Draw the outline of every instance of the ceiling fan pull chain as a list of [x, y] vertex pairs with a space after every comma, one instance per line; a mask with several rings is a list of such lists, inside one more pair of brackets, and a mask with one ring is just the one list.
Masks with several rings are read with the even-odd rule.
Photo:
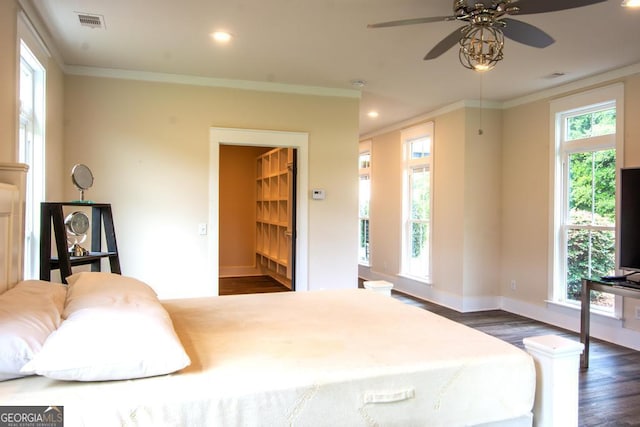
[[480, 78], [480, 99], [479, 124], [478, 135], [482, 136], [483, 134], [482, 124], [483, 114], [483, 77], [484, 73], [478, 73]]

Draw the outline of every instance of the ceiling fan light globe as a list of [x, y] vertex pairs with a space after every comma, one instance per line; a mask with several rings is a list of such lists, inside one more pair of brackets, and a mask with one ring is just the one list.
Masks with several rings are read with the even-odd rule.
[[459, 60], [464, 67], [477, 71], [487, 71], [495, 67], [496, 63], [503, 58], [504, 35], [500, 29], [493, 26], [476, 25], [470, 24], [463, 33], [463, 37], [460, 40]]
[[483, 72], [489, 71], [495, 67], [495, 63], [493, 64], [476, 64], [474, 67], [474, 71]]

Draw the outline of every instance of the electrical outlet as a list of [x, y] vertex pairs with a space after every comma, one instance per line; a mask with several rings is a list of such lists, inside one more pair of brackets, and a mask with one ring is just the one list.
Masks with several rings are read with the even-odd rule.
[[512, 279], [510, 283], [511, 290], [516, 290], [517, 285], [516, 284], [516, 280], [514, 279]]

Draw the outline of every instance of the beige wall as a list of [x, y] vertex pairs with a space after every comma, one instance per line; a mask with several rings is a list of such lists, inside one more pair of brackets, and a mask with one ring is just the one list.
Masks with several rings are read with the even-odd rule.
[[66, 182], [70, 182], [70, 174], [71, 170], [63, 167], [64, 157], [64, 75], [54, 59], [49, 59], [46, 66], [47, 81], [46, 94], [46, 106], [45, 169], [45, 199], [51, 201], [65, 200], [64, 195], [64, 186]]
[[624, 137], [625, 143], [625, 160], [624, 158], [625, 167], [640, 167], [640, 75], [635, 75], [624, 80], [625, 88], [625, 133]]
[[[624, 163], [625, 167], [640, 167], [640, 75], [636, 75], [625, 80], [625, 130]], [[623, 315], [627, 322], [627, 326], [636, 330], [640, 331], [640, 319], [636, 319], [636, 307], [640, 307], [640, 300], [630, 299], [625, 299]]]
[[502, 176], [501, 170], [502, 154], [502, 114], [500, 110], [490, 109], [467, 109], [465, 129], [466, 129], [464, 160], [464, 245], [463, 259], [464, 289], [463, 295], [467, 298], [465, 308], [473, 309], [475, 305], [479, 307], [494, 305], [495, 297], [500, 295], [499, 279], [501, 258], [500, 256]]
[[[462, 297], [463, 293], [464, 206], [465, 154], [465, 112], [463, 108], [434, 118], [434, 131], [433, 197], [432, 256], [432, 280], [434, 289], [440, 291]], [[447, 303], [451, 306], [459, 306], [459, 304]]]
[[402, 161], [402, 150], [399, 142], [400, 132], [395, 132], [375, 138], [375, 143], [371, 143], [371, 184], [372, 188], [370, 204], [370, 222], [373, 226], [370, 230], [370, 260], [372, 269], [383, 274], [397, 274], [400, 269], [400, 254], [401, 250], [400, 227], [402, 215], [401, 210], [402, 197], [399, 190], [402, 186], [402, 174], [398, 172]]
[[[551, 265], [549, 240], [550, 236], [550, 181], [551, 177], [550, 162], [550, 98], [510, 108], [504, 111], [504, 136], [502, 171], [503, 175], [502, 218], [502, 257], [501, 288], [508, 305], [526, 307], [524, 314], [538, 317], [546, 307], [549, 294]], [[624, 82], [625, 114], [624, 166], [640, 166], [640, 101], [640, 74], [618, 80], [603, 82], [602, 86], [619, 81]], [[624, 299], [623, 329], [640, 330], [640, 322], [635, 319], [635, 307], [640, 305], [640, 300]], [[578, 326], [574, 320], [569, 320], [563, 325], [574, 328]], [[510, 280], [516, 280], [517, 286], [515, 290], [510, 289]], [[557, 98], [571, 94], [567, 93], [554, 96]]]
[[[148, 281], [162, 297], [208, 294], [214, 285], [208, 283], [207, 236], [198, 236], [197, 225], [208, 221], [209, 131], [211, 126], [309, 132], [309, 187], [326, 189], [327, 199], [309, 204], [309, 230], [298, 230], [308, 235], [308, 288], [313, 289], [357, 286], [357, 221], [344, 221], [357, 215], [357, 148], [358, 99], [277, 93], [78, 76], [65, 76], [64, 170], [68, 170], [76, 163], [86, 163], [93, 171], [96, 183], [86, 196], [93, 200], [112, 203], [123, 273]], [[66, 197], [74, 197], [76, 193], [69, 182]]]
[[259, 155], [269, 150], [268, 148], [225, 145], [220, 145], [219, 194], [219, 273], [221, 277], [229, 276], [259, 274], [256, 263], [256, 160]]
[[2, 60], [0, 60], [0, 162], [13, 162], [17, 161], [16, 139], [17, 135], [17, 95], [17, 51], [17, 15], [18, 7], [15, 0], [2, 0], [0, 4], [0, 52], [2, 52]]
[[[400, 130], [371, 137], [372, 144], [371, 259], [370, 267], [359, 267], [359, 274], [366, 279], [391, 281], [400, 290], [464, 311], [502, 307], [507, 310], [576, 330], [579, 324], [577, 311], [563, 310], [548, 304], [550, 293], [550, 222], [551, 194], [549, 102], [553, 99], [590, 89], [587, 85], [581, 90], [572, 85], [571, 90], [557, 91], [551, 96], [503, 109], [483, 109], [465, 108], [433, 115], [435, 130], [434, 147], [433, 268], [429, 285], [399, 277], [400, 261], [401, 182]], [[625, 131], [624, 166], [640, 166], [640, 80], [640, 74], [621, 79], [602, 80], [601, 86], [621, 81], [625, 84]], [[635, 319], [635, 310], [640, 304], [639, 300], [625, 299], [623, 319], [618, 326], [597, 318], [593, 332], [600, 336], [627, 345], [638, 340], [631, 330], [640, 331], [640, 321]], [[481, 126], [483, 135], [477, 133]]]
[[[465, 107], [433, 117], [434, 129], [432, 260], [432, 276], [427, 284], [400, 277], [402, 197], [402, 151], [400, 130], [372, 137], [371, 183], [372, 187], [370, 238], [370, 268], [360, 268], [361, 276], [371, 279], [385, 279], [395, 284], [397, 289], [425, 298], [432, 299], [461, 310], [486, 307], [488, 297], [491, 307], [495, 307], [499, 289], [498, 284], [500, 259], [501, 127], [501, 112], [497, 110], [483, 110], [481, 124], [479, 110]], [[480, 124], [484, 134], [477, 134]]]
[[[550, 151], [549, 105], [547, 101], [540, 101], [512, 108], [504, 111], [502, 172], [503, 176], [502, 207], [502, 261], [501, 284], [502, 295], [542, 305], [548, 297], [550, 202]], [[516, 280], [516, 291], [510, 289], [511, 280]]]

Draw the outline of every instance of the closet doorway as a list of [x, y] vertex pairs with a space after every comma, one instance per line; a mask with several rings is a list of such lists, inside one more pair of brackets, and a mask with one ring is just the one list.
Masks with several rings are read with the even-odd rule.
[[[211, 286], [215, 295], [219, 295], [218, 282], [222, 274], [220, 259], [222, 248], [220, 244], [221, 227], [226, 227], [220, 220], [221, 215], [220, 210], [221, 174], [220, 154], [222, 146], [234, 146], [259, 147], [267, 151], [274, 148], [290, 148], [294, 149], [297, 172], [293, 181], [295, 185], [292, 190], [294, 211], [292, 229], [291, 265], [290, 272], [293, 283], [292, 287], [297, 291], [308, 291], [308, 196], [307, 192], [308, 184], [308, 134], [303, 132], [295, 132], [225, 128], [210, 128], [210, 166], [209, 199], [208, 267]], [[255, 197], [253, 212], [257, 212], [257, 197]], [[257, 164], [253, 169], [257, 179]], [[230, 271], [225, 268], [225, 275]], [[257, 227], [252, 232], [256, 233]]]
[[219, 163], [219, 262], [220, 294], [270, 292], [274, 290], [295, 290], [295, 256], [297, 149], [290, 147], [269, 147], [220, 144]]

